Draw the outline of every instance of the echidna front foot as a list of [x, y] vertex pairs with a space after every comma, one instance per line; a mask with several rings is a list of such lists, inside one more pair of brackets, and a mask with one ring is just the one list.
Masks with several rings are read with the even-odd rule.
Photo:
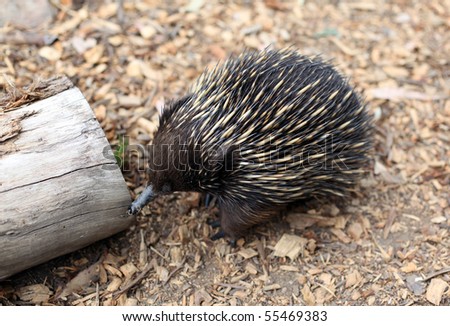
[[224, 231], [223, 230], [219, 230], [219, 231], [209, 238], [214, 241], [215, 241], [220, 239], [226, 237], [226, 235]]
[[[214, 241], [224, 238], [227, 238], [227, 240], [231, 247], [236, 247], [237, 239], [231, 237], [222, 229], [218, 229], [220, 230], [209, 238]], [[220, 220], [212, 220], [207, 222], [208, 224], [209, 225], [214, 228], [221, 228], [221, 225]]]
[[232, 248], [235, 248], [237, 243], [237, 239], [228, 237], [228, 236], [225, 232], [225, 231], [221, 229], [217, 233], [210, 237], [210, 239], [214, 241], [218, 240], [222, 238], [227, 238], [227, 240], [229, 244]]

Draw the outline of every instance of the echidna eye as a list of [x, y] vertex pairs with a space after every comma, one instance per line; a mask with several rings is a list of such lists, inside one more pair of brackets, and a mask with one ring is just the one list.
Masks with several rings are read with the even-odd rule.
[[162, 188], [162, 192], [166, 193], [171, 192], [172, 188], [172, 187], [169, 183], [165, 183]]

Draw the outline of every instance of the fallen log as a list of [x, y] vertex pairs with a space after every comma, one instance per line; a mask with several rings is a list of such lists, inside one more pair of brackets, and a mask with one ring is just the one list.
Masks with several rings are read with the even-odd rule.
[[125, 213], [131, 201], [126, 184], [113, 156], [110, 146], [100, 126], [86, 100], [78, 89], [73, 86], [67, 78], [56, 78], [36, 85], [27, 91], [3, 97], [0, 101], [0, 279], [56, 257], [79, 249], [98, 240], [105, 238], [129, 227], [133, 219]]

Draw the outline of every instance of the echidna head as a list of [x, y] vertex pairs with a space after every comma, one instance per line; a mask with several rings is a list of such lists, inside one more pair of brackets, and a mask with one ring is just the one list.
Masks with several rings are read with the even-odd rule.
[[182, 128], [175, 128], [171, 123], [171, 115], [183, 104], [182, 100], [169, 103], [163, 113], [160, 120], [160, 125], [153, 139], [153, 143], [150, 148], [149, 155], [149, 168], [148, 173], [149, 183], [144, 191], [130, 207], [129, 214], [135, 214], [144, 206], [157, 195], [165, 194], [177, 191], [196, 191], [198, 170], [194, 168], [196, 164], [196, 153], [191, 144], [186, 144], [185, 130]]
[[175, 139], [165, 138], [163, 134], [156, 133], [154, 141], [150, 148], [149, 171], [148, 169], [149, 182], [147, 186], [140, 196], [133, 202], [128, 211], [131, 214], [135, 214], [156, 196], [176, 191], [187, 191], [192, 190], [188, 181], [182, 162], [184, 158], [178, 146], [172, 141]]

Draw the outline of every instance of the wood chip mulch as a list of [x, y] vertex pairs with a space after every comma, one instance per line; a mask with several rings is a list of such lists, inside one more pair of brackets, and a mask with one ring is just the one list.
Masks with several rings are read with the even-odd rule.
[[[181, 96], [203, 69], [245, 49], [279, 48], [292, 45], [307, 55], [320, 54], [333, 62], [365, 96], [376, 125], [373, 169], [362, 181], [356, 195], [346, 204], [320, 202], [292, 208], [281, 217], [254, 229], [233, 248], [225, 240], [209, 241], [214, 231], [207, 223], [217, 213], [214, 208], [205, 208], [198, 194], [174, 194], [157, 200], [144, 210], [134, 227], [121, 234], [24, 272], [0, 283], [0, 305], [399, 305], [450, 305], [450, 32], [450, 2], [437, 0], [421, 1], [211, 1], [198, 0], [150, 1], [112, 1], [62, 1], [51, 1], [57, 8], [55, 18], [43, 28], [29, 31], [10, 23], [0, 29], [0, 88], [29, 85], [38, 78], [67, 75], [87, 98], [109, 141], [115, 146], [126, 134], [131, 149], [150, 142], [158, 122], [158, 112], [166, 100]], [[134, 151], [126, 163], [124, 175], [133, 195], [142, 191], [145, 180], [145, 153]]]

